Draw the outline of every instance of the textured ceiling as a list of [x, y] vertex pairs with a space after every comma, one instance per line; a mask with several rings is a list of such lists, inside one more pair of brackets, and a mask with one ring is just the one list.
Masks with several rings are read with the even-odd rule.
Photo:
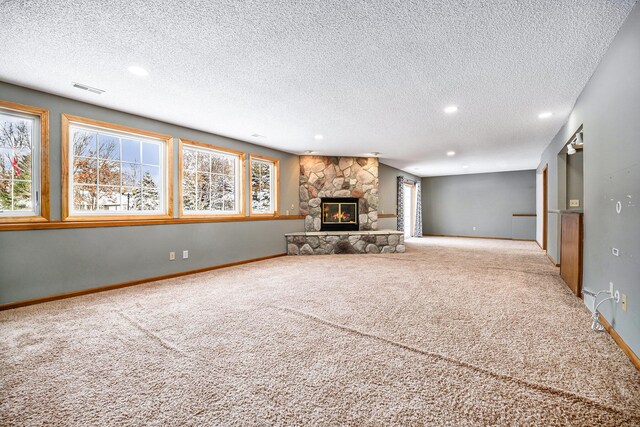
[[[558, 130], [636, 0], [453, 1], [449, 0], [291, 1], [239, 0], [191, 1], [133, 0], [28, 1], [4, 0], [0, 2], [0, 79], [76, 99], [296, 153], [312, 149], [321, 154], [358, 155], [381, 151], [381, 161], [422, 176], [536, 168], [542, 150]], [[75, 81], [106, 90], [101, 96], [71, 87]], [[133, 76], [126, 68], [135, 64], [150, 71], [147, 77]], [[442, 108], [453, 103], [460, 106], [457, 115], [445, 115]], [[543, 121], [537, 118], [541, 111], [553, 111], [554, 117]], [[453, 158], [444, 155], [449, 149], [458, 152]], [[325, 136], [321, 141], [314, 140], [316, 133]], [[267, 138], [251, 137], [255, 132]]]

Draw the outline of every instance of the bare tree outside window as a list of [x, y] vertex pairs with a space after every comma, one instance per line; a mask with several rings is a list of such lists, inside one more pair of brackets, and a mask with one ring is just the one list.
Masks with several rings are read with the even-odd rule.
[[183, 146], [182, 200], [184, 213], [235, 214], [239, 212], [238, 201], [238, 184], [237, 180], [238, 156], [217, 151]]
[[162, 172], [160, 165], [160, 144], [91, 130], [78, 128], [73, 130], [73, 210], [79, 212], [124, 212], [157, 211], [161, 210]]
[[253, 160], [251, 164], [251, 195], [252, 211], [255, 213], [274, 213], [272, 186], [273, 174], [273, 163], [261, 160]]
[[33, 196], [33, 144], [32, 140], [33, 128], [33, 121], [4, 114], [0, 114], [0, 212], [34, 211]]

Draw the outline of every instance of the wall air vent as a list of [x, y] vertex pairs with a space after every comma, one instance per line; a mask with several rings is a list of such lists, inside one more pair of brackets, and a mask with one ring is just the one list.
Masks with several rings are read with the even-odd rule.
[[91, 92], [97, 94], [101, 94], [105, 92], [106, 91], [93, 87], [81, 83], [73, 82], [73, 87]]

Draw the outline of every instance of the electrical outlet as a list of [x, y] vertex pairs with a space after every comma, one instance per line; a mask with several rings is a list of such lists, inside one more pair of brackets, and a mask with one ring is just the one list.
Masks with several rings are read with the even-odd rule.
[[617, 248], [612, 248], [612, 254], [615, 256], [619, 256], [619, 249]]
[[184, 259], [188, 259], [189, 255], [189, 251], [187, 250], [183, 250], [182, 258]]
[[170, 252], [169, 255], [169, 259], [170, 261], [174, 261], [176, 259], [176, 255], [175, 252]]
[[571, 199], [569, 202], [569, 206], [572, 207], [579, 207], [580, 205], [580, 200], [578, 199]]
[[621, 297], [622, 305], [622, 310], [626, 312], [627, 310], [627, 296], [626, 294], [622, 294], [622, 299]]
[[477, 229], [477, 228], [475, 225], [473, 228], [473, 231], [476, 231]]

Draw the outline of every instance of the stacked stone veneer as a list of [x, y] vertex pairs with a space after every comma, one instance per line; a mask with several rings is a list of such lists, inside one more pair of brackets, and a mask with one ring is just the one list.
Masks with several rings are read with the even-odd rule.
[[300, 185], [299, 189], [300, 207], [300, 214], [305, 216], [305, 231], [319, 231], [321, 227], [321, 197], [354, 197], [359, 199], [359, 224], [360, 230], [376, 230], [378, 223], [378, 158], [342, 157], [308, 156], [300, 156]]
[[350, 232], [346, 231], [312, 232], [286, 233], [287, 249], [288, 255], [313, 255], [346, 254], [383, 253], [405, 253], [404, 234], [398, 231], [384, 230], [380, 231], [370, 231]]

